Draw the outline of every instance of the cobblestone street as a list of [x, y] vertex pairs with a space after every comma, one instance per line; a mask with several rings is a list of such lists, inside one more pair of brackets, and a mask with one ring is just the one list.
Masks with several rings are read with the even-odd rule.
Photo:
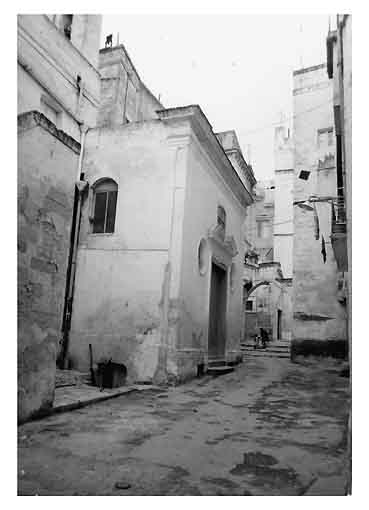
[[22, 495], [290, 495], [322, 494], [345, 494], [345, 470], [346, 424], [349, 409], [348, 394], [348, 379], [340, 376], [341, 364], [330, 359], [292, 363], [287, 359], [254, 358], [246, 361], [232, 373], [215, 379], [207, 377], [168, 390], [123, 396], [106, 402], [23, 425], [19, 429], [18, 493]]

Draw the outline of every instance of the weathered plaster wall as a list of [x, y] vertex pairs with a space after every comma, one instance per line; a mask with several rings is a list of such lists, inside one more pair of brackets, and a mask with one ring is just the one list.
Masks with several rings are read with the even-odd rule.
[[19, 116], [18, 121], [18, 374], [18, 416], [21, 421], [40, 410], [50, 407], [53, 403], [57, 348], [60, 337], [62, 313], [65, 290], [65, 282], [74, 196], [74, 187], [79, 151], [79, 144], [65, 134], [59, 131], [47, 119], [36, 111]]
[[[312, 341], [344, 341], [346, 337], [346, 310], [339, 302], [337, 284], [338, 278], [337, 267], [330, 241], [331, 225], [331, 204], [322, 202], [317, 204], [320, 232], [319, 241], [314, 238], [314, 213], [294, 206], [294, 247], [293, 270], [293, 308], [294, 312], [293, 331], [293, 340], [295, 344]], [[295, 72], [294, 77], [294, 127], [295, 163], [294, 200], [303, 200], [314, 194], [320, 196], [336, 196], [336, 176], [334, 156], [335, 148], [333, 136], [331, 145], [326, 139], [319, 141], [318, 130], [333, 127], [332, 92], [332, 85], [327, 76], [326, 67], [324, 65]], [[312, 173], [307, 181], [297, 178], [301, 170], [307, 170]], [[322, 236], [324, 236], [326, 253], [326, 263], [324, 263], [322, 253]]]
[[174, 150], [166, 145], [167, 130], [158, 120], [142, 124], [134, 124], [111, 128], [98, 128], [88, 133], [83, 168], [86, 178], [91, 185], [99, 179], [109, 177], [118, 183], [118, 194], [115, 229], [114, 234], [91, 234], [88, 217], [92, 212], [92, 188], [84, 204], [77, 266], [76, 283], [69, 355], [73, 365], [80, 369], [87, 369], [89, 361], [88, 344], [92, 344], [95, 363], [106, 357], [112, 357], [113, 361], [127, 365], [129, 380], [153, 379], [162, 360], [161, 344], [164, 302], [167, 298], [166, 275], [170, 242], [174, 160]]
[[[47, 15], [18, 15], [18, 114], [33, 110], [43, 112], [49, 118], [50, 106], [57, 118], [56, 126], [79, 141], [80, 135], [78, 121], [82, 120], [89, 126], [95, 126], [100, 93], [100, 75], [96, 68], [101, 24], [101, 16], [95, 15], [74, 15], [72, 30], [72, 40], [68, 40]], [[77, 84], [77, 74], [81, 77], [83, 88], [83, 96], [79, 102], [79, 90]], [[45, 100], [50, 104], [45, 106]]]
[[[242, 236], [242, 227], [246, 211], [236, 199], [219, 175], [218, 170], [196, 140], [190, 144], [189, 164], [183, 233], [182, 267], [180, 295], [182, 310], [182, 320], [178, 335], [178, 345], [177, 358], [187, 360], [179, 363], [179, 369], [183, 376], [196, 375], [197, 365], [207, 360], [211, 261], [212, 257], [226, 265], [227, 269], [226, 355], [229, 360], [234, 360], [240, 353], [240, 341], [242, 333], [242, 277], [245, 248]], [[238, 253], [234, 258], [218, 250], [208, 238], [208, 231], [217, 225], [217, 208], [219, 204], [226, 210], [226, 236], [233, 236], [237, 245]], [[204, 255], [206, 270], [200, 275], [198, 259], [198, 250], [201, 239], [206, 240], [206, 251]]]

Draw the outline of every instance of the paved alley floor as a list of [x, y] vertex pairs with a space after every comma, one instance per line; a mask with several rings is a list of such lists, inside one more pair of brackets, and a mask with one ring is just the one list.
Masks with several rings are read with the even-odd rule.
[[310, 360], [294, 363], [287, 359], [269, 358], [249, 358], [232, 373], [216, 378], [205, 377], [167, 390], [128, 394], [108, 401], [25, 424], [18, 428], [18, 494], [23, 495], [282, 495], [341, 495], [345, 494], [346, 425], [349, 408], [349, 381], [340, 375], [341, 363], [334, 360]]

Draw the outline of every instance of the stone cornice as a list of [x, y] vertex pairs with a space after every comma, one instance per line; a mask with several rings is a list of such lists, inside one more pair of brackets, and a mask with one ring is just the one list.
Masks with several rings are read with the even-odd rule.
[[236, 148], [232, 148], [234, 149], [225, 149], [225, 153], [228, 155], [234, 155], [236, 159], [237, 162], [247, 178], [250, 182], [252, 188], [257, 182], [253, 172], [252, 167], [248, 164], [246, 162], [240, 150]]
[[[111, 48], [104, 48], [99, 51], [99, 69], [101, 70], [112, 65], [116, 64], [120, 64], [124, 69], [128, 75], [136, 89], [139, 89], [141, 84], [141, 80], [138, 73], [133, 64], [130, 58], [123, 45], [121, 45]], [[105, 62], [103, 59], [106, 56], [108, 57]], [[134, 78], [134, 84], [132, 78]]]
[[224, 180], [237, 198], [241, 205], [245, 208], [253, 202], [253, 198], [243, 183], [229, 159], [227, 155], [213, 131], [211, 126], [208, 120], [198, 105], [188, 105], [190, 106], [177, 107], [156, 111], [161, 121], [172, 123], [184, 121], [189, 121], [192, 130], [198, 140], [205, 149], [208, 155], [215, 165]]
[[292, 174], [294, 173], [294, 169], [292, 168], [290, 169], [275, 169], [275, 173], [282, 174], [287, 174], [292, 173]]
[[31, 111], [29, 112], [23, 113], [18, 116], [18, 133], [24, 132], [38, 125], [47, 131], [70, 149], [77, 154], [79, 154], [81, 148], [80, 143], [70, 136], [63, 131], [56, 128], [56, 127], [46, 116], [41, 113], [37, 111]]
[[294, 71], [293, 70], [293, 74], [294, 76], [307, 73], [321, 69], [325, 68], [326, 66], [326, 64], [324, 63], [322, 64], [321, 64], [305, 68], [301, 68]]

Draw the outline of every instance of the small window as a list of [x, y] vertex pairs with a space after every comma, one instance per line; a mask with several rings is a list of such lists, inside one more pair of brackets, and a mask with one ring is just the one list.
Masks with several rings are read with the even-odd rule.
[[252, 300], [248, 300], [247, 302], [246, 300], [246, 311], [253, 311], [253, 302]]
[[207, 244], [205, 239], [201, 239], [198, 249], [198, 267], [200, 275], [202, 276], [206, 274], [208, 263], [208, 253]]
[[271, 225], [269, 221], [262, 220], [258, 220], [260, 221], [257, 221], [257, 237], [265, 239], [271, 236]]
[[222, 206], [218, 206], [217, 213], [217, 224], [220, 232], [223, 237], [225, 236], [226, 224], [226, 213], [223, 207]]
[[113, 233], [115, 226], [116, 207], [118, 186], [113, 180], [107, 179], [96, 185], [94, 189], [94, 202], [93, 206], [94, 212], [92, 220], [93, 225], [92, 232], [95, 233]]

